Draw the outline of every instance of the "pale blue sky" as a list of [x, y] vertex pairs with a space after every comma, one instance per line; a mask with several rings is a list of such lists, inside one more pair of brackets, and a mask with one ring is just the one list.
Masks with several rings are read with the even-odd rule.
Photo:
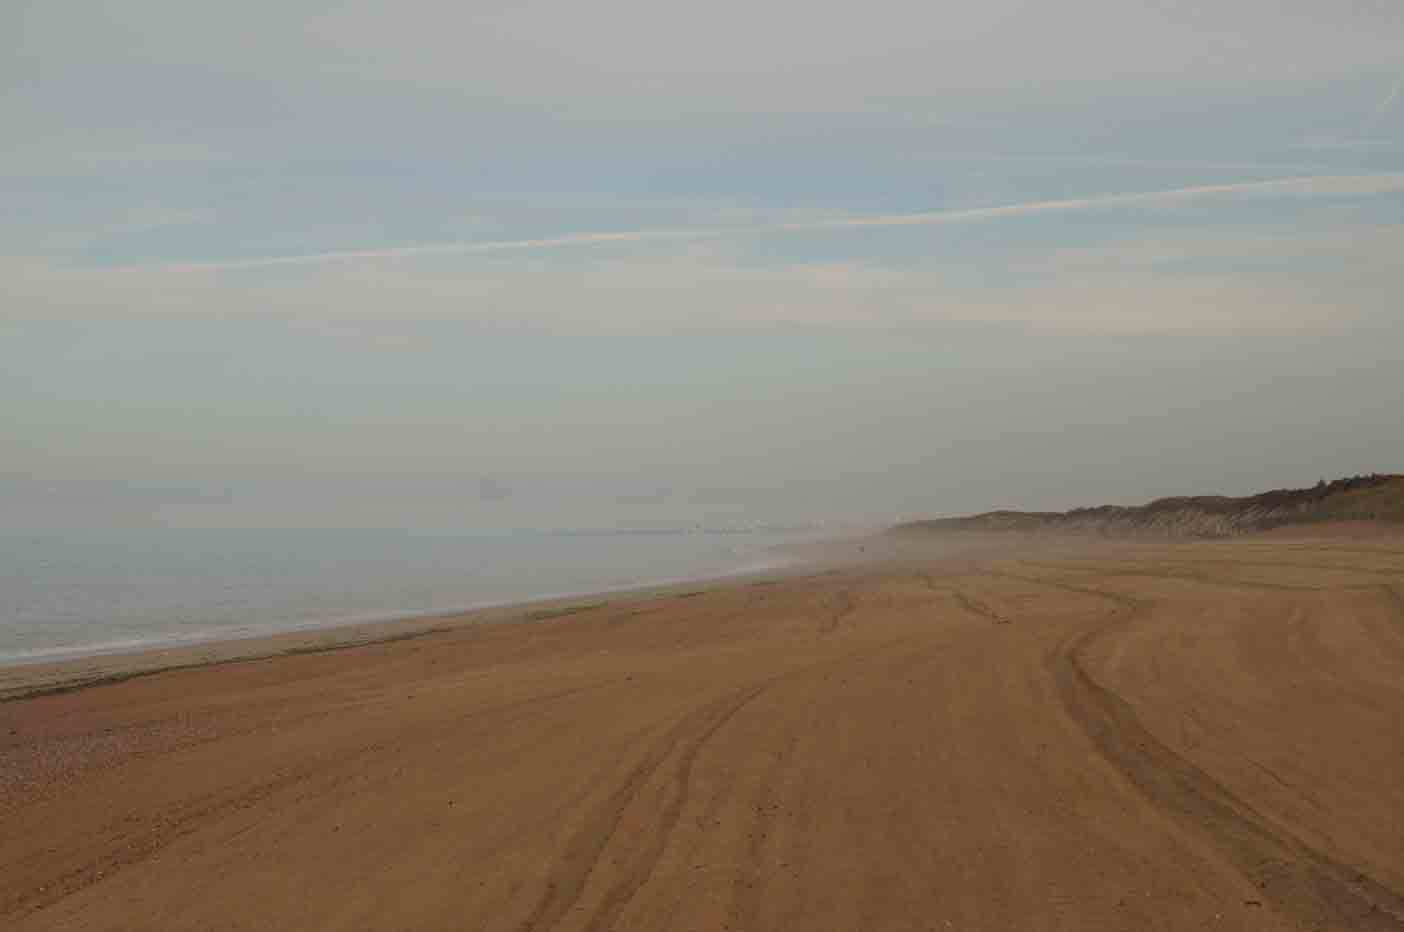
[[[1404, 470], [1399, 344], [1404, 332], [1404, 15], [1395, 3], [1028, 3], [713, 4], [76, 2], [8, 4], [0, 23], [0, 335], [0, 521], [78, 524], [101, 512], [137, 522], [587, 522], [743, 516], [867, 521], [1006, 505], [1051, 507], [1197, 491], [1237, 492], [1360, 470]], [[482, 476], [502, 477], [515, 493], [502, 503], [474, 497]]]

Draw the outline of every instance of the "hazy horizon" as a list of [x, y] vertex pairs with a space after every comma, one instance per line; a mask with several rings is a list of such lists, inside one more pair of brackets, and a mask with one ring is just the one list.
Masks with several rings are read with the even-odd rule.
[[585, 527], [828, 521], [859, 524], [1004, 507], [1047, 509], [1184, 494], [1241, 494], [1355, 473], [1404, 470], [1398, 399], [1404, 398], [1404, 15], [1395, 5], [1074, 3], [716, 5], [667, 9], [648, 4], [251, 3], [225, 8], [152, 0], [74, 5], [21, 2], [0, 16], [0, 113], [11, 141], [0, 153], [0, 526]]

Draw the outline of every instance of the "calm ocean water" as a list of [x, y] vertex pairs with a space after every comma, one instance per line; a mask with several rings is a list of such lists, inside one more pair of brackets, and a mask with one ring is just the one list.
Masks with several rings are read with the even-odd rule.
[[695, 530], [586, 532], [213, 531], [0, 532], [0, 663], [34, 662], [207, 640], [246, 637], [318, 626], [446, 611], [685, 579], [712, 578], [785, 564], [779, 546], [815, 536], [812, 532]]

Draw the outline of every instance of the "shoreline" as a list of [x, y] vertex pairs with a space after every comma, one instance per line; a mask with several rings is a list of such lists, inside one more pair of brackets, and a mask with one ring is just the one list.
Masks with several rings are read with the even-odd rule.
[[[708, 591], [775, 578], [795, 579], [826, 572], [832, 567], [821, 559], [793, 556], [720, 574], [669, 578], [577, 592], [554, 593], [518, 600], [494, 601], [456, 608], [384, 615], [368, 618], [299, 623], [277, 630], [252, 632], [245, 635], [223, 633], [165, 642], [159, 640], [108, 649], [96, 644], [92, 650], [77, 648], [68, 656], [30, 659], [0, 658], [0, 704], [116, 683], [160, 673], [350, 649], [424, 637], [476, 625], [534, 622], [627, 602]], [[819, 546], [840, 547], [847, 539], [822, 542]]]
[[161, 673], [372, 646], [450, 632], [473, 626], [541, 621], [628, 602], [711, 592], [773, 580], [800, 580], [849, 569], [1057, 545], [1061, 537], [1011, 541], [1007, 535], [973, 533], [924, 540], [902, 539], [878, 530], [860, 534], [780, 545], [776, 561], [718, 574], [670, 578], [615, 587], [480, 604], [461, 608], [376, 616], [366, 619], [312, 623], [242, 636], [223, 634], [169, 643], [155, 641], [146, 646], [87, 652], [72, 656], [27, 660], [0, 659], [0, 704], [97, 687]]
[[784, 569], [800, 561], [781, 559], [762, 563], [758, 562], [725, 572], [665, 577], [604, 587], [546, 593], [518, 598], [493, 599], [439, 608], [395, 610], [332, 617], [257, 623], [224, 629], [210, 628], [198, 633], [44, 648], [13, 654], [0, 654], [0, 670], [16, 667], [74, 662], [102, 657], [173, 650], [229, 641], [249, 641], [333, 629], [462, 616], [495, 609], [522, 607], [557, 601], [599, 597], [667, 586], [720, 581]]

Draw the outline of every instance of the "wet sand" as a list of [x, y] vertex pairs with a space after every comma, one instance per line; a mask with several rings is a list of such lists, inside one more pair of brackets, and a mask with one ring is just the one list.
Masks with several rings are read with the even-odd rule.
[[[1404, 530], [1356, 524], [1193, 543], [1041, 541], [1022, 548], [938, 558], [894, 553], [848, 569], [558, 606], [512, 623], [428, 622], [356, 636], [418, 635], [329, 652], [320, 641], [290, 655], [173, 670], [84, 689], [0, 703], [0, 927], [16, 930], [215, 929], [768, 930], [1404, 929]], [[0, 673], [0, 688], [17, 692], [207, 659], [146, 656]]]

